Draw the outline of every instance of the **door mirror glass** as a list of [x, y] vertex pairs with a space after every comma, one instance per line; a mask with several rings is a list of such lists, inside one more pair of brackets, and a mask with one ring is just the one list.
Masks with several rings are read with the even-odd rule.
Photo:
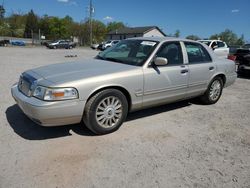
[[160, 57], [156, 57], [154, 61], [154, 64], [157, 66], [164, 66], [168, 64], [168, 62], [167, 58]]

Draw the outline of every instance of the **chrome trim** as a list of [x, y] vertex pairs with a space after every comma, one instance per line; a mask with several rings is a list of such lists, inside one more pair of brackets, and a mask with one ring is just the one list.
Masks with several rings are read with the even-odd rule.
[[165, 92], [170, 91], [178, 90], [182, 89], [186, 89], [189, 87], [186, 85], [180, 85], [180, 86], [165, 88], [158, 89], [147, 91], [144, 92], [144, 96], [149, 95], [151, 95]]
[[209, 82], [196, 82], [198, 83], [193, 83], [188, 85], [188, 87], [194, 87], [204, 85], [205, 85]]

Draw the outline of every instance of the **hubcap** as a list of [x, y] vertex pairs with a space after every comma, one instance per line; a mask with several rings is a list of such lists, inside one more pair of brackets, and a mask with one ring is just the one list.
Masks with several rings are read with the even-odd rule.
[[112, 96], [104, 99], [98, 104], [96, 111], [96, 120], [99, 125], [104, 128], [110, 128], [117, 125], [122, 115], [122, 105], [121, 100], [116, 97]]
[[220, 81], [216, 80], [212, 83], [212, 84], [210, 88], [209, 95], [210, 99], [214, 101], [215, 101], [219, 98], [221, 91], [221, 85]]

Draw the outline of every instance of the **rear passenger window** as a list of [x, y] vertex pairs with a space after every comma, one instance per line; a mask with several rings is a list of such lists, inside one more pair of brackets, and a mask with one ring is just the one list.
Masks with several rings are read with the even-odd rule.
[[188, 57], [188, 59], [190, 64], [199, 63], [203, 63], [210, 62], [212, 61], [210, 56], [206, 49], [201, 45], [197, 43], [187, 43], [186, 41], [185, 45]]
[[168, 60], [168, 64], [166, 65], [179, 65], [183, 64], [183, 59], [181, 47], [179, 42], [169, 42], [164, 44], [163, 44], [160, 49], [157, 53], [156, 56], [159, 57], [167, 58]]

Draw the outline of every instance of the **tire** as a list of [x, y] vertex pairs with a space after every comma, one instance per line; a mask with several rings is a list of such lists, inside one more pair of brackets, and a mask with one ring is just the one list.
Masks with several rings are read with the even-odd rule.
[[53, 49], [57, 49], [57, 46], [53, 46]]
[[125, 120], [128, 112], [128, 103], [126, 98], [122, 92], [118, 90], [114, 89], [107, 89], [102, 91], [101, 91], [90, 98], [86, 104], [83, 117], [83, 120], [86, 126], [93, 132], [99, 135], [111, 133], [119, 129], [122, 124]]
[[205, 104], [215, 104], [220, 98], [222, 93], [223, 87], [223, 80], [219, 77], [215, 77], [211, 82], [208, 87], [206, 91], [203, 96], [200, 97], [201, 102]]

